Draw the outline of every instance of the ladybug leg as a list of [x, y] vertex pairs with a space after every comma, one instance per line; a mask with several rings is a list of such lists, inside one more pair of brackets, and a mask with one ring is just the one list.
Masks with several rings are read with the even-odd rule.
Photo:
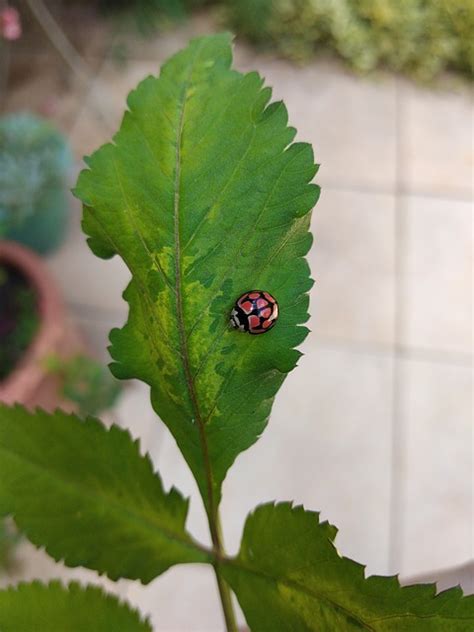
[[234, 308], [231, 313], [230, 322], [233, 327], [240, 330], [241, 331], [245, 331], [245, 327], [244, 325], [241, 321], [239, 317], [239, 312]]
[[239, 322], [237, 310], [234, 308], [231, 313], [230, 320], [231, 325], [235, 328], [239, 328], [240, 322]]

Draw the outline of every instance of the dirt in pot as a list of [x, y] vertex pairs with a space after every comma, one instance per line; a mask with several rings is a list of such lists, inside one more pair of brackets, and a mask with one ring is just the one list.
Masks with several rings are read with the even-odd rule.
[[18, 270], [14, 267], [0, 263], [0, 381], [4, 380], [17, 365], [33, 340], [39, 327], [40, 321], [37, 296], [35, 291], [29, 283], [27, 278]]

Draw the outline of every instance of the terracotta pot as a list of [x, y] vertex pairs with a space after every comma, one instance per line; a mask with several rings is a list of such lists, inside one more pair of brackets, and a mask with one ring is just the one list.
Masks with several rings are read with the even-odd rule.
[[57, 378], [45, 372], [43, 364], [45, 359], [52, 354], [66, 357], [83, 351], [84, 347], [76, 329], [68, 319], [65, 307], [54, 282], [44, 264], [38, 256], [26, 248], [14, 242], [0, 241], [0, 264], [6, 264], [19, 270], [37, 292], [40, 323], [36, 336], [23, 356], [10, 375], [0, 383], [0, 401], [9, 404], [19, 402], [30, 408], [38, 406], [50, 411], [63, 404], [59, 391]]

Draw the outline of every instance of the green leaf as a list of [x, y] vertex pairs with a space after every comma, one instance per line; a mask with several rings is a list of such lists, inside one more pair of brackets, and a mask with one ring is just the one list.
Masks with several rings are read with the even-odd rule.
[[0, 632], [144, 632], [151, 632], [152, 629], [148, 623], [140, 620], [138, 613], [112, 595], [108, 595], [99, 588], [91, 586], [82, 587], [76, 582], [71, 583], [66, 587], [55, 581], [45, 585], [35, 581], [27, 584], [23, 583], [15, 587], [0, 591]]
[[108, 431], [98, 420], [89, 418], [84, 421], [60, 411], [50, 414], [38, 410], [33, 414], [18, 406], [10, 408], [0, 404], [0, 515], [12, 514], [18, 526], [35, 545], [44, 547], [55, 560], [63, 560], [69, 566], [84, 566], [106, 574], [113, 579], [124, 577], [148, 582], [174, 564], [207, 561], [207, 555], [200, 550], [184, 529], [189, 503], [174, 489], [165, 494], [159, 475], [154, 474], [149, 458], [140, 456], [138, 442], [133, 442], [128, 432], [113, 425]]
[[[114, 139], [86, 160], [89, 168], [81, 173], [75, 193], [84, 202], [84, 228], [94, 253], [105, 258], [119, 253], [132, 273], [132, 280], [124, 295], [129, 304], [128, 324], [111, 334], [114, 375], [121, 378], [139, 378], [150, 385], [153, 407], [172, 432], [196, 479], [209, 514], [213, 515], [219, 503], [223, 478], [238, 454], [252, 445], [264, 430], [277, 391], [301, 354], [294, 349], [306, 336], [308, 292], [312, 284], [305, 256], [311, 245], [309, 212], [318, 198], [319, 187], [308, 184], [316, 173], [311, 146], [303, 143], [290, 144], [296, 131], [287, 126], [287, 112], [283, 103], [269, 103], [271, 91], [256, 72], [244, 75], [230, 69], [232, 57], [228, 34], [197, 39], [163, 66], [159, 78], [147, 77], [128, 98], [128, 110]], [[255, 289], [268, 290], [280, 302], [280, 321], [265, 335], [253, 336], [231, 329], [228, 318], [235, 301], [244, 291]]]
[[474, 628], [474, 596], [463, 598], [461, 589], [457, 587], [436, 595], [435, 585], [424, 584], [400, 588], [397, 577], [364, 576], [364, 567], [339, 555], [333, 543], [337, 530], [326, 522], [320, 524], [318, 514], [287, 503], [261, 505], [247, 518], [240, 551], [236, 559], [227, 561], [223, 569], [223, 574], [236, 594], [252, 632], [315, 631], [320, 632], [341, 630], [345, 632], [361, 630], [376, 632], [472, 632]]

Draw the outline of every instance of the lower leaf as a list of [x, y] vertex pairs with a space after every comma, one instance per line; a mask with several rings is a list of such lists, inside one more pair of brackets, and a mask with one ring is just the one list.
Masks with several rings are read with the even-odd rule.
[[91, 586], [83, 587], [74, 582], [65, 587], [55, 580], [48, 585], [35, 582], [0, 591], [0, 631], [5, 632], [118, 632], [151, 632], [152, 629], [148, 622], [141, 620], [138, 613], [125, 603], [121, 603], [116, 597], [104, 593], [100, 588]]
[[50, 414], [39, 410], [32, 414], [19, 406], [10, 408], [0, 404], [0, 515], [12, 514], [17, 525], [35, 545], [44, 547], [55, 560], [63, 560], [69, 566], [85, 566], [116, 579], [123, 577], [148, 582], [174, 564], [207, 561], [208, 556], [184, 529], [189, 504], [174, 487], [168, 494], [164, 491], [160, 477], [154, 473], [150, 459], [140, 455], [138, 442], [133, 442], [128, 432], [114, 425], [108, 430], [94, 418], [83, 420], [60, 411]]
[[321, 524], [317, 514], [287, 503], [262, 505], [247, 518], [240, 551], [237, 558], [226, 561], [223, 567], [224, 576], [236, 594], [252, 632], [307, 631], [322, 632], [345, 631], [399, 632], [472, 632], [474, 628], [474, 596], [464, 597], [459, 586], [436, 595], [435, 584], [416, 585], [402, 588], [396, 577], [364, 577], [364, 567], [351, 560], [340, 556], [333, 544], [337, 530], [326, 522]]

